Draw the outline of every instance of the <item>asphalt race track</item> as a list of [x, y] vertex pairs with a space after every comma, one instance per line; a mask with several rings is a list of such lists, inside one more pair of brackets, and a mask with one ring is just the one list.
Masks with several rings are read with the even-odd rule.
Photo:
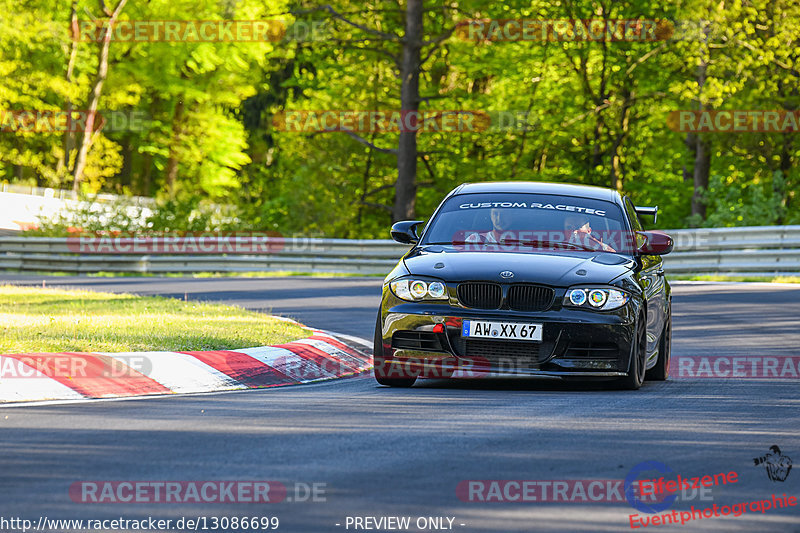
[[[622, 480], [639, 462], [658, 461], [684, 476], [696, 477], [736, 471], [738, 481], [714, 488], [702, 498], [688, 494], [669, 509], [678, 511], [769, 499], [774, 495], [800, 496], [800, 471], [790, 471], [784, 482], [772, 481], [753, 460], [777, 444], [783, 453], [800, 463], [800, 379], [685, 379], [646, 384], [639, 392], [613, 391], [550, 380], [423, 381], [408, 390], [379, 387], [370, 376], [276, 389], [178, 397], [0, 408], [0, 516], [28, 518], [127, 519], [229, 516], [278, 516], [281, 531], [321, 532], [354, 531], [352, 517], [407, 516], [413, 525], [418, 517], [450, 517], [455, 531], [628, 531], [629, 515], [638, 512], [626, 502], [463, 502], [455, 490], [462, 480]], [[67, 286], [223, 302], [288, 316], [312, 326], [369, 339], [372, 335], [381, 280], [376, 278], [223, 278], [215, 279], [50, 277], [47, 286]], [[800, 356], [800, 286], [757, 284], [673, 284], [674, 356]], [[288, 486], [291, 501], [269, 504], [74, 503], [68, 490], [75, 481], [122, 481], [274, 480]], [[685, 525], [649, 526], [647, 531], [800, 531], [800, 507], [692, 521]], [[0, 281], [41, 285], [42, 276], [4, 274]], [[304, 486], [316, 483], [326, 492], [315, 501], [303, 501]]]

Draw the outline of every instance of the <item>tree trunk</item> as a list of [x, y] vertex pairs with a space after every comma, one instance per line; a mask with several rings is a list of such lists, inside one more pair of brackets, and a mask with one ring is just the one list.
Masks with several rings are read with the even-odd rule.
[[132, 189], [133, 184], [132, 173], [134, 150], [133, 145], [134, 141], [130, 132], [126, 132], [120, 142], [122, 149], [122, 167], [120, 170], [118, 178], [117, 189], [120, 194], [124, 194], [124, 188], [128, 187]]
[[699, 132], [696, 137], [696, 155], [694, 165], [693, 181], [694, 185], [694, 192], [692, 198], [692, 215], [699, 215], [702, 219], [706, 219], [706, 206], [702, 196], [704, 192], [708, 190], [711, 158], [711, 148], [707, 139]]
[[784, 133], [780, 156], [780, 167], [782, 182], [780, 186], [775, 182], [773, 176], [773, 191], [780, 199], [777, 216], [774, 222], [777, 226], [785, 224], [785, 217], [789, 204], [789, 192], [791, 189], [788, 183], [792, 167], [792, 139], [791, 134]]
[[[76, 160], [73, 175], [73, 196], [77, 195], [85, 168], [89, 150], [93, 139], [94, 122], [104, 82], [108, 72], [108, 58], [113, 27], [127, 0], [119, 0], [113, 12], [108, 14], [107, 24], [98, 56], [98, 70], [90, 96], [88, 108], [88, 114], [82, 134], [80, 146]], [[102, 10], [105, 4], [101, 0], [100, 4]]]
[[166, 168], [166, 189], [170, 197], [173, 198], [175, 193], [175, 185], [177, 180], [179, 159], [177, 152], [180, 141], [182, 125], [185, 107], [182, 97], [176, 105], [173, 117], [172, 130], [172, 135], [170, 143], [169, 152]]
[[[151, 196], [153, 168], [153, 156], [151, 152], [147, 151], [142, 154], [142, 161], [139, 173], [136, 179], [138, 194], [147, 197]], [[150, 94], [149, 116], [154, 117], [159, 116], [163, 111], [163, 102], [157, 94]]]
[[[697, 144], [696, 137], [696, 133], [688, 132], [684, 141], [685, 145], [690, 152], [691, 160], [694, 161], [696, 157]], [[690, 172], [686, 164], [682, 164], [682, 178], [684, 183], [692, 181], [693, 177], [693, 172]]]
[[[56, 175], [58, 179], [58, 185], [61, 186], [69, 170], [70, 166], [71, 153], [75, 145], [75, 133], [72, 128], [68, 128], [64, 133], [63, 146], [64, 153], [62, 158], [57, 162]], [[73, 0], [71, 7], [71, 14], [70, 18], [71, 22], [72, 38], [71, 49], [65, 78], [68, 84], [71, 84], [74, 67], [77, 57], [79, 35], [77, 11], [77, 0]], [[66, 102], [67, 117], [71, 117], [73, 107], [71, 99]]]
[[[416, 114], [419, 108], [419, 79], [423, 30], [423, 0], [407, 0], [406, 17], [406, 25], [401, 64], [401, 114], [404, 118], [410, 113]], [[415, 218], [417, 154], [417, 144], [416, 129], [401, 128], [397, 155], [398, 176], [395, 185], [395, 197], [392, 213], [393, 221]]]
[[142, 165], [142, 172], [141, 183], [139, 187], [140, 193], [143, 196], [150, 196], [151, 192], [152, 171], [153, 165], [153, 156], [150, 152], [144, 154]]
[[629, 131], [630, 110], [633, 104], [633, 94], [626, 86], [623, 90], [623, 103], [621, 113], [619, 131], [616, 137], [611, 150], [611, 173], [610, 186], [616, 190], [622, 193], [624, 182], [624, 171], [621, 158], [620, 150], [623, 142], [627, 136]]
[[[711, 162], [711, 148], [709, 139], [702, 133], [698, 132], [694, 137], [695, 147], [695, 154], [693, 174], [693, 183], [694, 189], [691, 204], [691, 214], [700, 216], [703, 221], [706, 217], [706, 206], [702, 196], [708, 188]], [[701, 60], [697, 70], [698, 94], [698, 110], [702, 113], [706, 108], [704, 101], [703, 93], [709, 61], [707, 43], [704, 43]]]

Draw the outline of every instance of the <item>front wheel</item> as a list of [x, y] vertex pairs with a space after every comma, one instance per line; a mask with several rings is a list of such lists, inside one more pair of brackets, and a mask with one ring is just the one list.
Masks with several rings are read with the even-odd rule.
[[646, 369], [646, 349], [647, 345], [646, 338], [646, 321], [644, 316], [640, 316], [636, 324], [636, 333], [632, 345], [628, 375], [615, 381], [615, 388], [625, 390], [638, 390], [644, 382]]
[[374, 377], [379, 384], [391, 387], [398, 387], [407, 388], [412, 386], [416, 381], [416, 376], [412, 377], [402, 377], [398, 378], [392, 377], [386, 377], [387, 367], [386, 361], [383, 354], [383, 346], [381, 330], [380, 314], [376, 322], [373, 351]]

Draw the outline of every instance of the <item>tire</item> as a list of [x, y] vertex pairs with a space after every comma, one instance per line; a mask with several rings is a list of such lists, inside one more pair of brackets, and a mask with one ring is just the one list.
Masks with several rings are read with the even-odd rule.
[[653, 381], [664, 381], [668, 379], [669, 375], [669, 368], [671, 353], [671, 307], [667, 314], [667, 319], [659, 341], [659, 352], [658, 359], [654, 367], [647, 371], [645, 379]]
[[375, 330], [373, 352], [374, 369], [373, 373], [376, 380], [379, 384], [391, 387], [398, 387], [407, 388], [412, 386], [416, 381], [417, 377], [405, 378], [390, 378], [379, 375], [379, 369], [384, 367], [385, 358], [383, 356], [383, 346], [381, 333], [380, 314], [379, 315], [376, 324]]
[[615, 381], [615, 388], [621, 390], [638, 390], [643, 383], [645, 378], [646, 358], [646, 319], [642, 314], [636, 322], [636, 333], [632, 344], [631, 357], [628, 375]]

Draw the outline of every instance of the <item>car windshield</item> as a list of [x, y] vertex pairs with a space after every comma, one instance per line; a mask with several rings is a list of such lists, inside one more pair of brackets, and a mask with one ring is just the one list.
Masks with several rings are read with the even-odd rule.
[[630, 253], [632, 240], [620, 207], [611, 202], [572, 196], [510, 193], [477, 193], [452, 196], [446, 201], [430, 224], [423, 239], [422, 245], [447, 244], [473, 251], [517, 251], [568, 250]]

